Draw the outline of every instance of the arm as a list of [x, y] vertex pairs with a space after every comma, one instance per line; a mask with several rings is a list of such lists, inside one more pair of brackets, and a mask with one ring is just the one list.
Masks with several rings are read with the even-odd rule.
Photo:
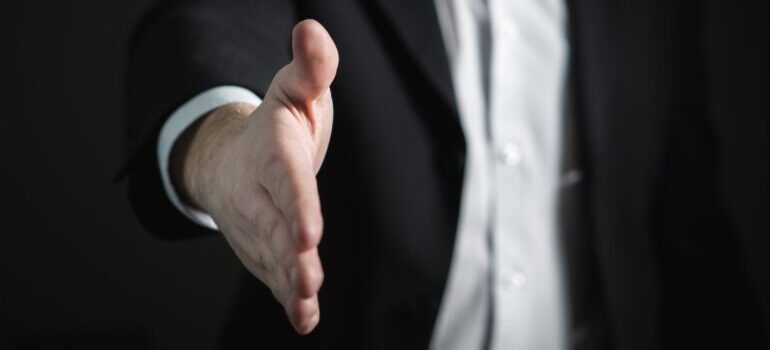
[[[311, 331], [319, 321], [317, 293], [323, 278], [317, 247], [321, 237], [322, 221], [315, 175], [323, 160], [331, 131], [332, 103], [329, 87], [335, 75], [338, 61], [336, 47], [326, 31], [316, 21], [304, 21], [295, 27], [292, 40], [293, 60], [278, 71], [264, 95], [264, 100], [259, 107], [247, 104], [231, 103], [216, 109], [187, 129], [175, 143], [170, 158], [170, 181], [182, 199], [196, 209], [209, 214], [245, 267], [269, 288], [284, 308], [292, 324], [299, 333], [305, 334]], [[132, 185], [139, 171], [147, 167], [129, 168]], [[164, 217], [157, 217], [157, 222], [163, 222]]]
[[130, 49], [127, 74], [127, 103], [126, 172], [128, 177], [129, 199], [137, 216], [145, 227], [156, 236], [168, 239], [179, 239], [216, 233], [191, 221], [176, 208], [166, 195], [158, 167], [160, 160], [157, 155], [158, 142], [161, 128], [169, 117], [182, 103], [211, 88], [228, 85], [243, 87], [263, 97], [274, 75], [291, 57], [289, 34], [296, 21], [296, 14], [291, 0], [235, 0], [161, 1], [135, 32]]

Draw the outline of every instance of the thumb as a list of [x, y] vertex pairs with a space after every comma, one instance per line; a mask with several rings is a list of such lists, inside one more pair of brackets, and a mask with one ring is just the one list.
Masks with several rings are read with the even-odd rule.
[[282, 71], [277, 80], [280, 89], [284, 92], [296, 103], [309, 103], [323, 95], [328, 89], [336, 74], [339, 59], [337, 49], [331, 37], [321, 24], [314, 20], [308, 19], [297, 24], [294, 28], [292, 34], [292, 42], [293, 60]]

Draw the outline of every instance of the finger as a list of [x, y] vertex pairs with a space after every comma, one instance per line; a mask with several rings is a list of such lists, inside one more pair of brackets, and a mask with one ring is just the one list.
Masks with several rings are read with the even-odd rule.
[[326, 92], [335, 77], [339, 59], [337, 49], [331, 37], [321, 24], [314, 20], [309, 19], [298, 23], [294, 28], [292, 34], [292, 44], [293, 58], [292, 62], [279, 72], [276, 81], [280, 89], [285, 92], [296, 102], [307, 103], [311, 102]]
[[278, 209], [265, 189], [260, 186], [252, 193], [243, 193], [241, 199], [236, 200], [235, 220], [229, 220], [227, 226], [221, 226], [228, 241], [240, 259], [252, 274], [278, 294], [277, 290], [293, 292], [296, 287], [289, 276], [289, 272], [296, 267], [299, 260], [297, 249], [291, 236], [286, 220]]
[[309, 298], [294, 298], [285, 308], [288, 317], [295, 330], [300, 334], [305, 335], [311, 332], [316, 327], [320, 320], [320, 311], [317, 294]]
[[312, 249], [307, 251], [303, 252], [298, 255], [298, 260], [295, 267], [292, 268], [290, 276], [292, 282], [299, 296], [303, 298], [310, 298], [318, 292], [323, 282], [324, 275], [317, 249]]
[[269, 193], [274, 203], [286, 219], [296, 246], [299, 251], [307, 250], [317, 246], [320, 241], [323, 229], [323, 222], [320, 203], [315, 175], [310, 157], [297, 147], [292, 147], [288, 145], [279, 145], [278, 150], [279, 154], [273, 156], [271, 160], [267, 161], [262, 172], [263, 176], [259, 181]]
[[[282, 273], [281, 280], [285, 279], [292, 292], [299, 288], [299, 283], [307, 283], [308, 278], [314, 278], [314, 275], [308, 275], [308, 268], [312, 269], [311, 274], [315, 273], [315, 269], [321, 268], [317, 253], [317, 249], [313, 249], [301, 254], [298, 250], [290, 232], [289, 226], [284, 216], [272, 201], [269, 194], [264, 188], [260, 188], [253, 198], [261, 203], [255, 209], [256, 213], [253, 220], [247, 220], [243, 229], [251, 231], [257, 230], [251, 235], [258, 239], [253, 239], [251, 251], [257, 254], [269, 254], [277, 268], [273, 269], [275, 273]], [[309, 267], [302, 266], [308, 263], [317, 265]]]
[[[323, 281], [323, 272], [318, 252], [315, 248], [299, 253], [291, 236], [286, 221], [281, 213], [270, 200], [269, 195], [261, 188], [254, 196], [254, 200], [261, 203], [254, 208], [257, 213], [254, 219], [258, 233], [250, 235], [262, 238], [252, 242], [253, 247], [249, 250], [252, 254], [261, 256], [264, 262], [264, 255], [268, 255], [273, 259], [267, 263], [278, 264], [277, 268], [271, 268], [272, 274], [283, 274], [283, 276], [269, 276], [276, 283], [281, 283], [289, 285], [283, 289], [307, 299], [317, 293]], [[245, 230], [249, 230], [250, 224], [246, 224]], [[251, 258], [255, 260], [259, 258]]]
[[272, 254], [264, 252], [265, 248], [259, 249], [252, 249], [253, 247], [239, 243], [230, 242], [233, 251], [249, 272], [262, 282], [265, 286], [269, 288], [276, 300], [283, 305], [287, 305], [291, 299], [292, 295], [296, 294], [292, 289], [291, 284], [283, 269], [278, 262], [274, 259]]
[[[254, 261], [256, 260], [251, 252], [245, 250], [239, 244], [234, 244], [233, 248], [236, 254], [241, 260], [250, 272], [259, 278], [271, 291], [276, 300], [283, 306], [288, 318], [290, 322], [297, 332], [304, 335], [310, 333], [319, 322], [320, 311], [316, 295], [306, 298], [301, 298], [292, 287], [288, 279], [284, 273], [277, 273], [266, 275], [263, 269], [264, 265]], [[275, 262], [275, 266], [279, 266]]]

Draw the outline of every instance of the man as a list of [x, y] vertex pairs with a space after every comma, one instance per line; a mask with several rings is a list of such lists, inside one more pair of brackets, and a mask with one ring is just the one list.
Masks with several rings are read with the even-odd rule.
[[[129, 79], [129, 168], [131, 201], [146, 226], [158, 235], [175, 238], [220, 232], [252, 276], [234, 309], [234, 318], [223, 334], [223, 346], [269, 348], [521, 348], [532, 349], [762, 346], [764, 341], [755, 296], [741, 274], [740, 257], [716, 189], [713, 137], [706, 121], [699, 5], [657, 1], [611, 2], [414, 0], [340, 1], [163, 1], [139, 30], [132, 51]], [[283, 323], [284, 312], [295, 331]], [[713, 284], [712, 273], [724, 280]]]

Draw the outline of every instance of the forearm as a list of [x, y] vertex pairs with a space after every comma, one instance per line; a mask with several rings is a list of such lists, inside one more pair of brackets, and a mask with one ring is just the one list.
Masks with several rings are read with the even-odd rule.
[[[136, 31], [130, 46], [126, 76], [127, 112], [124, 163], [121, 173], [127, 177], [129, 184], [129, 198], [134, 211], [145, 227], [155, 235], [174, 239], [199, 235], [200, 226], [216, 229], [215, 225], [205, 213], [188, 209], [176, 198], [169, 175], [169, 154], [179, 135], [195, 120], [222, 104], [207, 104], [207, 108], [197, 108], [197, 113], [185, 123], [169, 123], [173, 114], [201, 93], [222, 87], [236, 87], [255, 96], [263, 96], [274, 74], [290, 57], [285, 38], [271, 33], [290, 31], [295, 21], [293, 1], [275, 0], [235, 0], [221, 1], [169, 2], [158, 6]], [[238, 97], [224, 102], [256, 102]], [[176, 132], [165, 132], [169, 124], [176, 125]]]

